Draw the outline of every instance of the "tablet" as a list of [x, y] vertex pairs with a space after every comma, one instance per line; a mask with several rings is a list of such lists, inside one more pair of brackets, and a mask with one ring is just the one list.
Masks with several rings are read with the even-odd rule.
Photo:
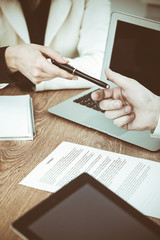
[[11, 224], [14, 230], [25, 239], [31, 239], [38, 240], [42, 239], [49, 240], [106, 240], [106, 239], [113, 240], [119, 239], [128, 240], [143, 240], [141, 239], [150, 240], [156, 240], [160, 239], [160, 227], [153, 222], [119, 197], [95, 179], [86, 173], [84, 173], [78, 177], [35, 207]]

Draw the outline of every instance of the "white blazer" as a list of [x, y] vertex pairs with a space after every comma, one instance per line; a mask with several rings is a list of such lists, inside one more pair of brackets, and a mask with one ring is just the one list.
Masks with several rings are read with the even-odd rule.
[[[44, 45], [49, 47], [59, 52], [70, 60], [70, 64], [82, 71], [95, 77], [99, 78], [101, 70], [105, 46], [110, 18], [110, 4], [109, 0], [51, 0], [51, 4], [48, 19], [45, 36]], [[0, 47], [5, 46], [19, 44], [30, 43], [29, 34], [21, 6], [17, 0], [0, 0]], [[44, 81], [36, 86], [36, 91], [52, 89], [77, 88], [87, 88], [93, 86], [93, 84], [83, 79], [69, 81], [71, 80], [56, 78], [49, 81]]]

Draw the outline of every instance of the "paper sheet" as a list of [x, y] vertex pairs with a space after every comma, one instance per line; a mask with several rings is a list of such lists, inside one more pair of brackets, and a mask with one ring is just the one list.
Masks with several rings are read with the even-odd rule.
[[144, 214], [153, 217], [160, 218], [160, 163], [140, 158], [138, 158], [97, 149], [67, 142], [62, 142], [57, 148], [34, 169], [27, 177], [22, 180], [20, 184], [31, 187], [52, 192], [55, 192], [70, 181], [82, 173], [87, 172], [134, 207]]

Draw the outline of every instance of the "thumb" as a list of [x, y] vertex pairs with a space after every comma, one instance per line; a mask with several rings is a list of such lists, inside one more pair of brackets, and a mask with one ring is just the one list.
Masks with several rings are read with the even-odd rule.
[[108, 68], [106, 70], [105, 68], [105, 73], [108, 80], [112, 82], [123, 89], [125, 89], [128, 84], [129, 80], [130, 79], [120, 74], [115, 72]]

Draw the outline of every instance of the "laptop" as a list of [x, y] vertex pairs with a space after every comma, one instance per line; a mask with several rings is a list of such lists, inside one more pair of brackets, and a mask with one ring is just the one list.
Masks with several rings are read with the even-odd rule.
[[[116, 86], [107, 80], [104, 71], [106, 67], [110, 67], [112, 70], [128, 77], [134, 78], [157, 95], [160, 95], [160, 85], [158, 80], [160, 79], [160, 68], [159, 64], [160, 50], [160, 22], [158, 22], [118, 12], [112, 12], [105, 51], [101, 76], [101, 80], [108, 83], [111, 87]], [[98, 108], [98, 103], [91, 100], [90, 95], [91, 93], [100, 87], [94, 87], [59, 104], [50, 108], [48, 111], [53, 114], [72, 121], [90, 128], [94, 129], [143, 148], [153, 151], [156, 151], [160, 149], [160, 139], [151, 137], [150, 135], [150, 131], [128, 131], [119, 128], [114, 125], [112, 120], [106, 119], [103, 112]]]
[[96, 239], [105, 240], [107, 239], [112, 240], [118, 239], [129, 240], [139, 240], [143, 239], [148, 240], [156, 240], [160, 239], [160, 227], [126, 202], [95, 179], [86, 173], [85, 172], [66, 185], [61, 189], [49, 197], [27, 212], [22, 216], [13, 222], [11, 226], [14, 231], [24, 239], [41, 240], [43, 239], [48, 240], [98, 240]]

